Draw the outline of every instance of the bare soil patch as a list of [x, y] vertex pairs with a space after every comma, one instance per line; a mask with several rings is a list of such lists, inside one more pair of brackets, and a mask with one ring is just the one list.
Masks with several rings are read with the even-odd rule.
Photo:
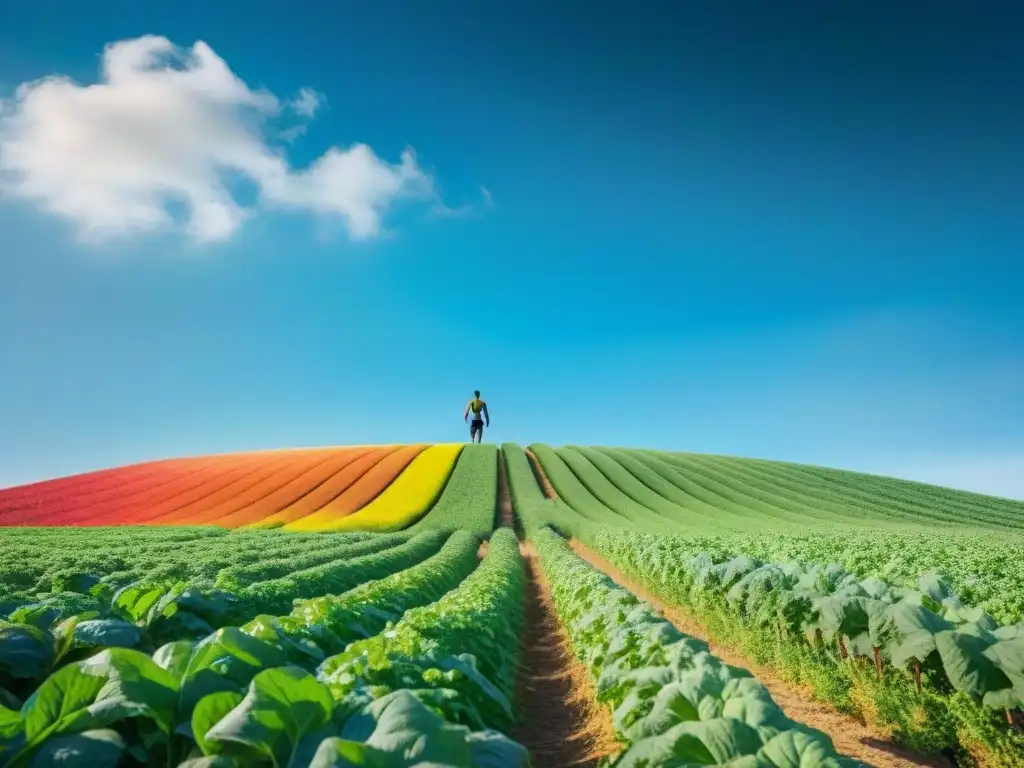
[[748, 670], [768, 689], [772, 697], [788, 717], [823, 732], [829, 736], [840, 753], [879, 768], [912, 768], [918, 766], [933, 768], [952, 768], [953, 764], [944, 757], [926, 756], [901, 748], [852, 716], [839, 712], [827, 704], [811, 700], [809, 693], [795, 688], [770, 669], [753, 664], [739, 651], [717, 643], [708, 637], [703, 627], [686, 614], [683, 609], [665, 604], [637, 582], [631, 579], [574, 539], [570, 546], [586, 561], [603, 572], [619, 585], [650, 604], [666, 619], [684, 633], [708, 643], [712, 653], [727, 664]]
[[529, 750], [535, 768], [594, 768], [602, 757], [616, 753], [620, 748], [615, 739], [609, 710], [596, 703], [593, 687], [585, 668], [573, 655], [568, 637], [555, 612], [549, 590], [530, 544], [521, 545], [527, 576], [525, 631], [521, 640], [519, 675], [517, 682], [516, 701], [520, 724], [511, 735]]

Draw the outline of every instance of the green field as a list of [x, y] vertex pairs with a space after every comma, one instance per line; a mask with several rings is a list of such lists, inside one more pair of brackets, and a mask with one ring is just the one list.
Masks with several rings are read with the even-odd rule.
[[[827, 706], [855, 715], [882, 737], [936, 759], [954, 755], [962, 766], [1024, 765], [1020, 717], [1024, 694], [1024, 503], [832, 469], [707, 455], [599, 447], [467, 446], [449, 466], [432, 455], [444, 482], [424, 503], [379, 495], [405, 470], [410, 496], [438, 484], [424, 461], [388, 475], [366, 462], [377, 495], [321, 469], [334, 459], [318, 455], [295, 469], [240, 470], [187, 468], [188, 478], [171, 479], [157, 466], [112, 479], [96, 476], [0, 492], [0, 629], [0, 765], [48, 765], [72, 758], [93, 768], [134, 765], [259, 766], [544, 765], [543, 750], [566, 735], [528, 736], [568, 701], [523, 701], [528, 599], [557, 618], [617, 744], [601, 761], [616, 766], [728, 765], [737, 768], [829, 768], [864, 764], [836, 748], [829, 734], [790, 717], [751, 672], [715, 657], [716, 642], [737, 650], [752, 668], [769, 669]], [[117, 525], [110, 522], [126, 496], [201, 514], [201, 482], [227, 519], [295, 520], [307, 496], [310, 515], [341, 508], [343, 494], [361, 494], [362, 506], [409, 521], [397, 532], [302, 533], [268, 525]], [[687, 634], [602, 571], [602, 562], [685, 614], [711, 643]], [[528, 588], [524, 558], [533, 559], [546, 586], [540, 599]], [[65, 525], [46, 524], [48, 505]]]

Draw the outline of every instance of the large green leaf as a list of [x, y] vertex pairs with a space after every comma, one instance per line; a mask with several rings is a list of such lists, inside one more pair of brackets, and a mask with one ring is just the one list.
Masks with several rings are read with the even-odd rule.
[[837, 768], [844, 764], [836, 759], [836, 754], [830, 739], [820, 732], [800, 729], [793, 729], [775, 735], [757, 752], [758, 756], [777, 768]]
[[116, 731], [109, 729], [96, 729], [47, 739], [38, 750], [29, 764], [30, 768], [43, 768], [47, 766], [61, 766], [65, 768], [114, 768], [120, 761], [125, 750], [125, 744], [122, 738]]
[[193, 710], [189, 729], [195, 741], [204, 754], [212, 754], [215, 750], [207, 745], [205, 736], [210, 729], [223, 719], [242, 702], [244, 697], [242, 693], [235, 691], [223, 691], [208, 695], [199, 700]]
[[[220, 692], [240, 691], [257, 671], [256, 667], [245, 665], [239, 667], [252, 671], [247, 680], [243, 675], [241, 681], [218, 673], [217, 668], [209, 666], [201, 667], [203, 659], [193, 662], [201, 645], [189, 640], [182, 640], [163, 645], [153, 655], [154, 662], [174, 677], [178, 682], [178, 696], [175, 721], [175, 730], [188, 735], [192, 734], [192, 713], [198, 702], [208, 695]], [[216, 661], [216, 656], [204, 656], [205, 662]]]
[[936, 604], [940, 604], [945, 600], [954, 596], [948, 582], [933, 571], [922, 575], [919, 580], [918, 587], [921, 592], [928, 598]]
[[246, 684], [251, 680], [253, 670], [261, 670], [285, 664], [285, 654], [280, 648], [247, 634], [237, 627], [225, 627], [204, 639], [196, 646], [186, 674], [193, 675], [202, 669], [211, 668], [221, 674]]
[[142, 630], [137, 626], [129, 622], [118, 619], [95, 619], [78, 622], [73, 631], [72, 643], [73, 647], [115, 647], [132, 648], [137, 647], [142, 639]]
[[226, 627], [196, 643], [184, 641], [167, 644], [157, 651], [154, 658], [161, 666], [166, 665], [179, 680], [179, 696], [177, 708], [177, 720], [179, 724], [190, 722], [192, 710], [204, 696], [214, 693], [245, 688], [259, 671], [285, 664], [285, 655], [279, 648], [242, 632], [238, 627]]
[[851, 636], [868, 631], [869, 625], [869, 615], [863, 597], [839, 594], [825, 597], [815, 601], [814, 605], [818, 612], [817, 628], [821, 630], [823, 639], [827, 642], [833, 641], [837, 634]]
[[344, 739], [337, 737], [331, 737], [321, 741], [308, 768], [395, 768], [400, 764], [394, 756], [371, 747], [363, 743]]
[[883, 601], [866, 598], [864, 603], [868, 616], [868, 632], [867, 643], [872, 649], [888, 647], [898, 637], [899, 631], [892, 615], [896, 604]]
[[177, 696], [177, 681], [148, 656], [135, 650], [117, 648], [105, 650], [83, 661], [68, 665], [49, 677], [26, 702], [21, 712], [25, 727], [26, 743], [21, 752], [32, 751], [47, 738], [55, 735], [76, 733], [105, 727], [126, 718], [147, 718], [166, 734], [171, 730]]
[[330, 723], [334, 705], [329, 689], [310, 674], [296, 667], [282, 667], [261, 672], [253, 678], [247, 695], [233, 710], [205, 733], [205, 751], [211, 754], [220, 751], [219, 746], [226, 742], [243, 745], [269, 758], [275, 766], [289, 766], [303, 739], [318, 732]]
[[945, 674], [955, 689], [976, 698], [982, 697], [987, 693], [1013, 687], [1008, 676], [1001, 671], [996, 663], [985, 654], [986, 649], [993, 645], [997, 640], [989, 633], [974, 627], [974, 631], [949, 630], [936, 634], [935, 641], [943, 666]]
[[447, 656], [433, 660], [436, 668], [446, 671], [443, 680], [452, 687], [463, 680], [469, 685], [458, 685], [459, 689], [471, 687], [476, 689], [473, 698], [482, 704], [486, 704], [500, 711], [500, 716], [510, 722], [514, 716], [511, 702], [507, 696], [484, 675], [477, 669], [476, 658], [470, 654], [461, 654], [457, 656]]
[[474, 768], [525, 768], [530, 765], [529, 753], [523, 745], [494, 730], [471, 732], [466, 738], [470, 754], [470, 765]]
[[368, 746], [402, 759], [394, 762], [394, 766], [412, 766], [421, 763], [429, 763], [453, 766], [472, 766], [470, 749], [467, 739], [470, 733], [467, 727], [448, 724], [409, 691], [400, 690], [373, 702], [346, 722], [341, 734], [342, 739], [364, 741]]
[[889, 654], [895, 667], [905, 668], [912, 659], [923, 663], [936, 649], [935, 635], [941, 632], [953, 629], [953, 625], [926, 607], [901, 601], [891, 606], [887, 615], [893, 622], [895, 637], [890, 643]]
[[0, 706], [0, 741], [9, 740], [13, 738], [22, 731], [22, 720], [19, 712]]
[[185, 675], [197, 644], [189, 640], [180, 640], [174, 642], [170, 642], [157, 649], [152, 658], [156, 664], [167, 671], [176, 678], [180, 679]]
[[52, 637], [49, 633], [34, 626], [14, 624], [10, 622], [0, 620], [0, 673], [15, 678], [37, 679], [43, 677], [54, 663], [55, 653]]
[[45, 630], [61, 617], [61, 607], [50, 600], [37, 603], [32, 603], [20, 606], [6, 617], [9, 622], [17, 624], [27, 624]]
[[92, 618], [91, 614], [82, 614], [68, 617], [52, 629], [54, 656], [54, 664], [56, 664], [69, 653], [73, 646], [75, 630], [80, 622]]
[[714, 757], [697, 736], [684, 729], [689, 723], [682, 723], [665, 732], [637, 740], [624, 751], [613, 764], [618, 768], [648, 768], [654, 766], [714, 765], [716, 761]]
[[754, 728], [776, 728], [783, 730], [792, 726], [792, 722], [788, 719], [783, 711], [771, 698], [766, 689], [762, 689], [763, 695], [750, 694], [739, 696], [733, 696], [727, 699], [721, 709], [721, 716], [741, 721]]
[[639, 740], [626, 750], [616, 765], [633, 768], [657, 765], [683, 765], [687, 762], [707, 765], [720, 764], [755, 753], [763, 746], [757, 730], [740, 721], [729, 718], [719, 718], [706, 721], [683, 722], [658, 735]]
[[1012, 688], [986, 693], [983, 700], [986, 706], [1005, 709], [1024, 706], [1024, 633], [996, 630], [993, 635], [1001, 638], [986, 648], [983, 654], [989, 659], [1012, 681]]
[[324, 659], [325, 655], [319, 647], [309, 640], [294, 636], [285, 630], [278, 618], [270, 615], [259, 615], [240, 628], [243, 632], [281, 649], [289, 662], [313, 668]]
[[653, 695], [664, 686], [673, 681], [676, 676], [670, 666], [649, 666], [637, 668], [627, 658], [604, 666], [598, 681], [597, 692], [601, 701], [622, 702], [629, 692], [636, 690]]
[[[634, 728], [628, 729], [616, 724], [616, 730], [623, 732], [632, 740], [663, 733], [680, 722], [698, 720], [699, 714], [697, 706], [686, 697], [683, 687], [676, 682], [662, 687], [654, 694], [648, 691], [636, 692], [648, 700], [653, 698], [653, 705], [646, 717], [637, 722]], [[616, 711], [616, 721], [620, 719], [619, 711]]]
[[[93, 719], [88, 707], [93, 703], [107, 681], [106, 670], [80, 662], [65, 667], [47, 678], [22, 706], [21, 715], [24, 723], [26, 740], [30, 745], [40, 741], [55, 730], [60, 729], [72, 732], [106, 725], [113, 720], [102, 722], [99, 718]], [[77, 721], [87, 721], [82, 728], [75, 728]]]
[[151, 607], [157, 603], [167, 590], [159, 586], [139, 584], [130, 584], [118, 590], [114, 595], [111, 602], [111, 608], [116, 612], [135, 622], [143, 621]]
[[345, 766], [369, 766], [373, 768], [410, 768], [414, 766], [464, 768], [524, 768], [529, 765], [528, 753], [523, 746], [496, 731], [488, 730], [472, 732], [467, 727], [448, 723], [426, 705], [418, 696], [427, 696], [434, 702], [443, 692], [436, 690], [419, 691], [399, 690], [367, 704], [346, 720], [340, 738], [328, 739], [321, 743], [316, 758], [309, 768], [329, 768]]
[[186, 588], [174, 599], [178, 605], [208, 622], [217, 625], [224, 623], [231, 615], [239, 601], [237, 597], [223, 590], [214, 590], [203, 592], [194, 588]]
[[23, 723], [19, 712], [12, 710], [0, 705], [0, 764], [7, 765], [7, 757], [18, 751], [24, 743]]

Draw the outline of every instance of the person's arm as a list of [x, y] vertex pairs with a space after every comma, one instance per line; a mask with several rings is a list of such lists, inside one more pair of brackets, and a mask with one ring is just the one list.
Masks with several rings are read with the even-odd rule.
[[487, 406], [485, 402], [482, 405], [482, 412], [485, 418], [485, 425], [489, 428], [489, 414]]
[[470, 411], [471, 405], [471, 401], [468, 401], [465, 409], [464, 416], [464, 422], [468, 422], [468, 416]]

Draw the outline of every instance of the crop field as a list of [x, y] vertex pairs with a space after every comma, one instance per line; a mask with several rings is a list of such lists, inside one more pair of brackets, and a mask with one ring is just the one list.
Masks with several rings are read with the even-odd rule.
[[834, 469], [759, 460], [619, 448], [426, 444], [280, 450], [148, 462], [0, 490], [0, 766], [189, 766], [195, 768], [334, 766], [729, 766], [733, 768], [844, 768], [848, 766], [1022, 766], [1024, 755], [1024, 503]]

